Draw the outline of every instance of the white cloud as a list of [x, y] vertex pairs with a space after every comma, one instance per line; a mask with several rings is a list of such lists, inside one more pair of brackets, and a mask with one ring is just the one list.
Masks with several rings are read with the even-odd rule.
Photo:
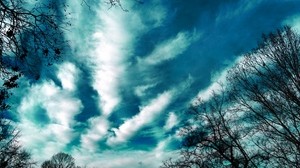
[[295, 30], [299, 35], [300, 31], [300, 15], [295, 15], [297, 16], [289, 17], [287, 20], [283, 21], [282, 25], [287, 25], [291, 26], [293, 30]]
[[[81, 136], [81, 140], [82, 146], [88, 149], [91, 149], [96, 146], [96, 142], [104, 138], [108, 132], [109, 126], [107, 119], [110, 116], [114, 109], [122, 100], [120, 93], [120, 88], [123, 81], [126, 81], [126, 71], [128, 66], [127, 62], [130, 56], [133, 48], [132, 46], [143, 31], [150, 29], [154, 26], [159, 26], [165, 15], [163, 8], [159, 5], [160, 1], [157, 1], [155, 7], [156, 10], [155, 15], [151, 15], [147, 18], [155, 22], [155, 25], [150, 25], [150, 27], [144, 24], [142, 16], [135, 13], [128, 14], [117, 8], [117, 9], [112, 8], [108, 12], [107, 7], [108, 6], [102, 5], [100, 10], [98, 10], [95, 31], [92, 35], [91, 43], [93, 47], [89, 48], [87, 62], [92, 71], [94, 89], [98, 92], [99, 98], [99, 107], [102, 112], [100, 115], [89, 120], [89, 126], [84, 135]], [[124, 2], [124, 7], [128, 8], [131, 5], [137, 5], [133, 3]], [[142, 95], [142, 91], [148, 88], [139, 88], [136, 93]], [[153, 9], [148, 11], [149, 12], [153, 13]]]
[[226, 82], [228, 82], [226, 79], [226, 78], [228, 74], [228, 70], [229, 70], [235, 65], [238, 63], [242, 62], [244, 59], [244, 57], [243, 56], [239, 56], [229, 65], [221, 71], [212, 75], [211, 84], [206, 88], [198, 92], [198, 93], [195, 99], [194, 97], [191, 102], [193, 104], [197, 104], [200, 98], [203, 101], [208, 101], [212, 96], [212, 94], [213, 92], [218, 93], [222, 90], [222, 85], [226, 86]]
[[196, 33], [183, 32], [179, 32], [176, 36], [163, 42], [155, 47], [154, 51], [148, 56], [143, 60], [139, 60], [144, 64], [150, 64], [150, 65], [154, 64], [158, 64], [165, 61], [172, 59], [173, 59], [181, 54], [195, 41], [199, 38], [199, 35]]
[[115, 136], [109, 138], [107, 142], [107, 144], [113, 146], [122, 143], [127, 142], [128, 138], [132, 137], [135, 133], [137, 131], [146, 124], [148, 124], [154, 120], [156, 116], [160, 113], [168, 106], [172, 99], [172, 92], [168, 91], [170, 92], [165, 92], [161, 94], [156, 98], [151, 101], [148, 105], [142, 108], [141, 107], [141, 112], [132, 118], [128, 120], [127, 120], [117, 129], [113, 129], [114, 133], [115, 131]]
[[65, 62], [67, 63], [62, 64], [58, 71], [57, 76], [60, 80], [62, 83], [62, 85], [63, 89], [64, 89], [72, 91], [74, 90], [76, 86], [75, 87], [77, 80], [76, 82], [76, 78], [78, 75], [78, 71], [75, 66], [75, 65], [69, 62]]
[[64, 93], [59, 93], [59, 95], [55, 95], [55, 96], [51, 98], [51, 100], [43, 102], [42, 105], [45, 110], [47, 110], [47, 113], [52, 122], [58, 123], [58, 124], [66, 126], [69, 126], [74, 124], [73, 117], [80, 112], [81, 106], [81, 101], [77, 99], [73, 98], [68, 95]]
[[109, 123], [106, 118], [102, 117], [95, 117], [97, 118], [92, 118], [89, 120], [89, 124], [92, 126], [86, 133], [81, 136], [81, 147], [90, 151], [94, 151], [100, 148], [96, 145], [97, 142], [103, 138], [107, 134], [109, 127]]
[[166, 150], [169, 143], [172, 142], [173, 138], [174, 137], [170, 136], [160, 141], [154, 149], [153, 152], [154, 152], [156, 157], [161, 158], [161, 157], [165, 157], [164, 155], [166, 154]]
[[[218, 90], [219, 92], [221, 88], [221, 84], [222, 80], [218, 80], [214, 82], [213, 82], [206, 88], [200, 91], [199, 92], [196, 97], [192, 101], [192, 103], [197, 103], [199, 98], [202, 100], [200, 101], [207, 101], [212, 97], [212, 93], [214, 92], [218, 93]], [[226, 73], [225, 70], [223, 74], [226, 76]]]
[[[104, 138], [106, 135], [110, 126], [107, 118], [110, 116], [114, 109], [122, 100], [120, 93], [121, 82], [125, 80], [127, 65], [127, 60], [131, 53], [131, 46], [134, 41], [134, 37], [138, 35], [134, 33], [129, 33], [130, 31], [141, 27], [141, 21], [133, 22], [133, 20], [140, 20], [139, 16], [135, 15], [127, 15], [122, 10], [113, 8], [108, 11], [107, 6], [103, 6], [97, 13], [98, 20], [95, 31], [92, 35], [92, 46], [89, 50], [89, 55], [87, 59], [87, 63], [92, 72], [93, 84], [93, 88], [98, 92], [99, 98], [99, 107], [102, 113], [98, 116], [94, 117], [89, 120], [89, 127], [81, 137], [81, 146], [86, 149], [91, 150], [95, 149], [97, 146], [97, 142]], [[128, 25], [128, 21], [132, 20], [132, 24]]]
[[[119, 82], [120, 78], [122, 77], [126, 67], [123, 65], [125, 53], [121, 52], [123, 45], [119, 44], [127, 38], [121, 34], [126, 34], [121, 31], [117, 29], [122, 29], [121, 26], [116, 23], [107, 23], [109, 27], [118, 27], [111, 30], [105, 30], [105, 32], [98, 32], [94, 34], [94, 38], [99, 42], [95, 46], [96, 48], [93, 55], [94, 63], [93, 74], [94, 82], [93, 86], [97, 91], [100, 97], [100, 107], [104, 115], [109, 115], [112, 111], [115, 106], [119, 103], [121, 99], [118, 92]], [[109, 20], [111, 18], [106, 18]]]
[[110, 115], [114, 108], [119, 104], [122, 99], [119, 93], [120, 81], [125, 80], [127, 65], [127, 61], [130, 56], [132, 48], [132, 43], [134, 43], [135, 37], [138, 36], [138, 32], [136, 33], [132, 33], [136, 29], [142, 26], [140, 22], [134, 23], [133, 21], [131, 25], [127, 25], [127, 21], [141, 19], [136, 15], [127, 15], [123, 11], [118, 9], [113, 9], [108, 11], [105, 5], [102, 9], [98, 11], [97, 18], [98, 16], [98, 24], [92, 37], [93, 46], [90, 50], [90, 55], [88, 58], [88, 62], [91, 66], [93, 73], [93, 86], [98, 93], [100, 101], [99, 106], [102, 111], [102, 115], [106, 116]]
[[76, 162], [80, 165], [85, 165], [88, 167], [99, 167], [99, 165], [104, 168], [110, 168], [131, 167], [135, 167], [152, 168], [161, 166], [162, 162], [162, 161], [166, 160], [172, 156], [173, 158], [174, 154], [175, 153], [169, 152], [164, 152], [164, 154], [159, 155], [158, 153], [163, 151], [163, 149], [161, 150], [145, 151], [136, 150], [132, 151], [104, 151], [101, 153], [93, 153], [79, 149], [80, 150], [75, 150], [73, 153], [74, 158], [76, 158]]
[[119, 144], [126, 143], [126, 141], [134, 135], [139, 130], [146, 125], [151, 123], [157, 116], [167, 108], [169, 104], [179, 96], [186, 88], [190, 86], [193, 81], [193, 77], [189, 76], [186, 81], [183, 82], [168, 91], [162, 93], [158, 95], [155, 99], [151, 100], [149, 104], [141, 108], [140, 113], [127, 120], [117, 129], [118, 128], [113, 128], [115, 135], [108, 138], [107, 143], [108, 145], [113, 146]]
[[[76, 80], [76, 76], [69, 71], [65, 69], [65, 66], [72, 67], [72, 65], [68, 63], [69, 64], [63, 64], [59, 69], [60, 78], [64, 88], [57, 87], [53, 81], [44, 81], [43, 83], [34, 85], [29, 88], [28, 92], [22, 100], [20, 105], [17, 110], [21, 119], [18, 128], [21, 130], [22, 134], [19, 141], [28, 149], [29, 149], [37, 161], [41, 161], [47, 159], [52, 155], [62, 150], [76, 135], [76, 132], [72, 129], [76, 122], [73, 117], [80, 112], [82, 108], [81, 100], [73, 97], [74, 83]], [[35, 116], [43, 116], [50, 120], [46, 122], [41, 120]], [[69, 78], [62, 78], [65, 76], [72, 76]]]
[[135, 95], [139, 97], [143, 97], [144, 96], [146, 91], [151, 88], [157, 85], [157, 83], [153, 83], [155, 84], [151, 84], [143, 85], [135, 87], [134, 91]]
[[179, 123], [178, 118], [174, 112], [170, 112], [168, 118], [164, 127], [165, 130], [169, 130], [173, 128], [175, 125]]
[[[48, 156], [60, 151], [73, 139], [76, 133], [72, 128], [75, 123], [74, 116], [80, 112], [81, 108], [81, 104], [79, 100], [72, 98], [65, 94], [61, 94], [61, 91], [59, 91], [51, 97], [48, 97], [42, 94], [45, 87], [37, 88], [34, 86], [28, 96], [22, 102], [18, 110], [20, 114], [21, 118], [20, 124], [18, 126], [22, 133], [20, 140], [25, 147], [31, 150], [33, 155], [39, 160], [45, 160]], [[45, 110], [47, 114], [43, 114], [49, 117], [51, 123], [45, 123], [44, 122], [45, 126], [41, 127], [40, 123], [36, 123], [42, 121], [34, 121], [34, 119], [28, 117], [28, 113], [30, 113], [35, 110], [38, 106], [42, 106]], [[37, 112], [41, 113], [44, 111], [39, 111]], [[47, 97], [46, 99], [42, 97]]]

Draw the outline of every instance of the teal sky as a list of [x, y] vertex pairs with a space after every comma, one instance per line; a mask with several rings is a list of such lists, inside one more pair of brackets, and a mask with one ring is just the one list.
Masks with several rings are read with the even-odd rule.
[[114, 168], [123, 167], [158, 167], [162, 161], [176, 154], [180, 146], [180, 138], [178, 132], [188, 117], [185, 113], [187, 108], [195, 98], [200, 97], [208, 101], [211, 90], [218, 87], [216, 83], [225, 79], [226, 70], [244, 54], [256, 47], [261, 38], [262, 33], [268, 33], [288, 24], [299, 33], [300, 29], [300, 1], [296, 0], [184, 0], [144, 0], [143, 5], [130, 0], [122, 0], [123, 7], [130, 11], [126, 13], [119, 8], [111, 8], [103, 1], [94, 0], [88, 1], [90, 8], [78, 1], [66, 0], [71, 17], [72, 26], [65, 33], [65, 38], [70, 41], [70, 46], [66, 51], [62, 60], [49, 67], [40, 66], [41, 79], [33, 82], [25, 77], [22, 78], [22, 83], [12, 98], [13, 106], [21, 133], [20, 142], [33, 154], [33, 158], [39, 162], [49, 159], [52, 155], [62, 151], [69, 153], [74, 157], [79, 165]]

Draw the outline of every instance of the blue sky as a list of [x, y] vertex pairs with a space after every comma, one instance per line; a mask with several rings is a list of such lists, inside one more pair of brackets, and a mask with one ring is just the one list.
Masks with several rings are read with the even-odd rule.
[[40, 67], [41, 75], [40, 81], [32, 82], [23, 77], [21, 86], [16, 91], [13, 98], [13, 109], [17, 111], [18, 127], [21, 131], [20, 141], [33, 155], [34, 159], [40, 162], [49, 158], [54, 154], [62, 151], [72, 154], [79, 165], [98, 166], [113, 168], [118, 167], [158, 167], [162, 161], [176, 154], [180, 145], [180, 138], [178, 132], [188, 117], [184, 112], [192, 101], [199, 96], [208, 101], [211, 90], [218, 88], [215, 82], [224, 81], [227, 69], [240, 59], [242, 55], [256, 47], [261, 38], [262, 33], [268, 33], [286, 25], [292, 26], [295, 30], [300, 31], [300, 2], [296, 0], [258, 0], [254, 1], [192, 0], [187, 1], [179, 0], [145, 0], [142, 5], [130, 0], [123, 0], [123, 6], [130, 12], [124, 12], [118, 8], [109, 9], [105, 1], [97, 0], [90, 1], [90, 9], [79, 1], [65, 0], [70, 9], [72, 26], [65, 33], [65, 38], [70, 41], [70, 47], [66, 52], [63, 59], [51, 67]]

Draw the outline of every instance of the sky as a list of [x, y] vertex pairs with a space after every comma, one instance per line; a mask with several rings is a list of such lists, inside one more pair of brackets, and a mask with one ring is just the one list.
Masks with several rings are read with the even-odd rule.
[[71, 154], [75, 158], [78, 165], [86, 165], [92, 167], [114, 168], [123, 167], [141, 167], [148, 168], [159, 167], [163, 161], [178, 154], [181, 139], [179, 132], [189, 116], [184, 112], [198, 96], [205, 100], [209, 99], [211, 91], [218, 88], [217, 82], [225, 81], [227, 70], [245, 54], [255, 48], [260, 41], [263, 33], [269, 33], [285, 25], [291, 26], [295, 31], [300, 31], [300, 0], [230, 0], [226, 1], [220, 0], [143, 0], [143, 5], [133, 0], [123, 0], [121, 5], [130, 12], [125, 12], [118, 8], [109, 8], [105, 0], [89, 0], [87, 6], [80, 1], [66, 0], [72, 25], [65, 33], [65, 37], [69, 42], [69, 47], [64, 54], [62, 59], [50, 67], [40, 67], [41, 78], [37, 81], [28, 80], [25, 75], [21, 80], [21, 86], [15, 90], [15, 94], [11, 99], [13, 108], [16, 112], [18, 128], [21, 132], [20, 141], [26, 149], [30, 151], [34, 159], [40, 163], [61, 151]]

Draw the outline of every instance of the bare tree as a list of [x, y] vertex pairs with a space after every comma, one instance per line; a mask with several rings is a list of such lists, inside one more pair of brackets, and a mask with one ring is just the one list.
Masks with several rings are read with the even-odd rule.
[[2, 116], [1, 115], [0, 124], [0, 167], [3, 168], [25, 168], [33, 166], [36, 163], [32, 161], [30, 153], [24, 150], [17, 140], [19, 133], [19, 132], [15, 130], [13, 126], [11, 126], [10, 121], [6, 119], [2, 118]]
[[254, 51], [246, 55], [244, 60], [233, 68], [229, 73], [228, 79], [231, 84], [234, 100], [255, 118], [257, 130], [266, 138], [257, 142], [258, 146], [271, 157], [276, 165], [283, 165], [289, 167], [297, 167], [300, 163], [300, 75], [300, 40], [299, 35], [292, 31], [291, 27], [286, 27], [276, 32], [264, 37], [262, 44]]
[[75, 161], [73, 157], [71, 155], [61, 152], [60, 153], [53, 155], [50, 160], [43, 162], [43, 165], [42, 163], [41, 168], [80, 168], [80, 167], [75, 165]]
[[46, 160], [48, 161], [45, 161], [42, 163], [41, 168], [53, 168], [50, 160]]
[[54, 1], [50, 1], [46, 4], [42, 3], [36, 3], [33, 7], [22, 0], [2, 0], [0, 3], [0, 76], [5, 79], [10, 78], [12, 74], [28, 71], [32, 74], [37, 75], [34, 77], [38, 78], [38, 74], [35, 74], [36, 66], [42, 64], [50, 65], [55, 60], [59, 59], [62, 51], [67, 44], [63, 37], [63, 30], [70, 22], [64, 22], [63, 20], [67, 13], [60, 12], [61, 8], [65, 7], [64, 4]]
[[201, 168], [226, 167], [238, 168], [243, 167], [257, 167], [264, 164], [265, 159], [263, 155], [259, 153], [259, 151], [248, 146], [248, 144], [251, 140], [252, 135], [254, 134], [251, 125], [246, 125], [245, 122], [249, 121], [248, 116], [243, 113], [239, 107], [230, 103], [230, 96], [222, 92], [218, 94], [214, 93], [213, 92], [211, 101], [205, 102], [198, 100], [197, 104], [192, 106], [189, 111], [193, 118], [189, 121], [188, 126], [182, 129], [181, 133], [184, 137], [183, 144], [183, 148], [181, 151], [181, 158], [178, 160], [169, 160], [165, 161], [163, 167], [169, 168], [170, 167], [197, 167]]

